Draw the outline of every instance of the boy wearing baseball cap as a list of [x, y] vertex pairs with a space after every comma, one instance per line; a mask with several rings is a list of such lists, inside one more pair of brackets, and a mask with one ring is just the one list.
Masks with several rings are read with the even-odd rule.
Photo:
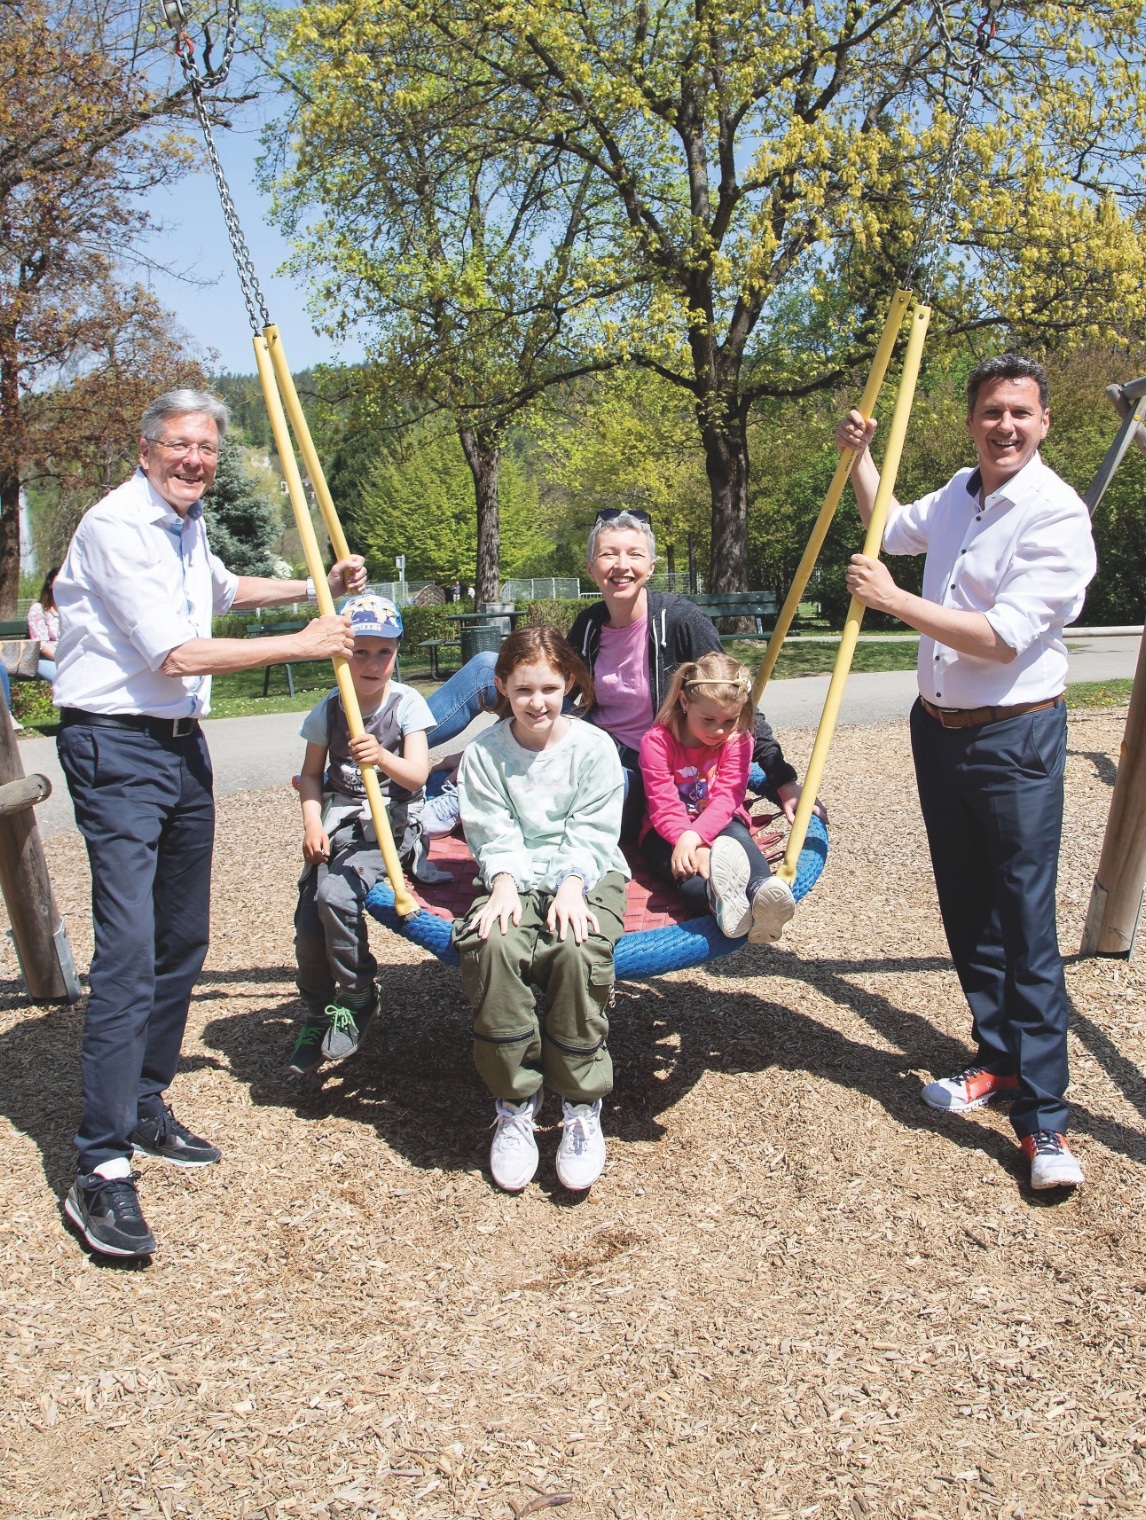
[[290, 1069], [302, 1075], [314, 1072], [325, 1059], [341, 1060], [356, 1052], [366, 1026], [378, 1009], [377, 964], [369, 949], [363, 900], [384, 872], [359, 765], [375, 765], [399, 856], [409, 856], [417, 848], [425, 782], [430, 768], [427, 733], [436, 723], [425, 698], [413, 688], [391, 679], [403, 632], [401, 615], [391, 600], [370, 593], [348, 597], [339, 611], [349, 616], [355, 644], [349, 665], [366, 732], [352, 739], [337, 687], [308, 714], [299, 731], [307, 744], [299, 785], [303, 817], [305, 862], [295, 917], [297, 983], [307, 1014], [291, 1056]]

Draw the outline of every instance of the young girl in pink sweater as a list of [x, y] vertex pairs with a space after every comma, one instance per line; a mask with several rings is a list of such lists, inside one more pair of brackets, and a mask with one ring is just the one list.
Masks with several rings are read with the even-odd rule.
[[752, 943], [776, 943], [796, 907], [789, 886], [773, 874], [752, 836], [744, 800], [753, 744], [753, 711], [750, 673], [727, 654], [713, 652], [678, 667], [654, 724], [641, 741], [639, 756], [646, 797], [646, 813], [640, 846], [652, 871], [672, 883], [696, 911], [710, 911], [727, 938], [747, 936]]

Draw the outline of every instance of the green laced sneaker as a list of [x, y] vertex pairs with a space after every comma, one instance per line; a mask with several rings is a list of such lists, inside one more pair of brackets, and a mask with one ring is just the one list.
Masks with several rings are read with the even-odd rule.
[[335, 1004], [327, 1006], [326, 1013], [329, 1022], [321, 1043], [322, 1054], [333, 1062], [346, 1059], [358, 1050], [367, 1026], [379, 1007], [380, 997], [376, 987], [372, 999], [363, 1009], [353, 1010], [343, 1005]]
[[323, 1041], [328, 1029], [327, 1019], [319, 1021], [311, 1019], [304, 1024], [293, 1049], [289, 1070], [300, 1075], [308, 1075], [317, 1070], [324, 1060]]

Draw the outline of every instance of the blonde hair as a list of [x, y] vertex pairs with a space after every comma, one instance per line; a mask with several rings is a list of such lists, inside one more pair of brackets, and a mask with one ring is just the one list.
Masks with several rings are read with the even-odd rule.
[[737, 732], [751, 732], [754, 724], [754, 707], [751, 696], [752, 678], [747, 668], [728, 655], [720, 652], [709, 652], [694, 662], [686, 662], [677, 668], [655, 721], [670, 731], [679, 742], [684, 742], [686, 733], [685, 714], [681, 699], [687, 704], [690, 699], [706, 697], [722, 705], [739, 706]]

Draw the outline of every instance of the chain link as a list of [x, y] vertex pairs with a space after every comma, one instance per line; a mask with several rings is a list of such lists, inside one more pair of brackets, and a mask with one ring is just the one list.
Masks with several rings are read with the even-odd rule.
[[270, 317], [233, 199], [220, 160], [204, 98], [205, 90], [222, 84], [229, 73], [234, 57], [239, 17], [239, 0], [228, 0], [226, 28], [222, 57], [218, 66], [201, 74], [194, 61], [194, 48], [185, 26], [187, 15], [181, 0], [163, 0], [165, 16], [176, 28], [175, 50], [184, 73], [204, 140], [223, 213], [227, 233], [252, 331], [256, 335], [270, 323]]
[[[966, 86], [949, 143], [938, 167], [936, 188], [925, 210], [922, 229], [917, 240], [907, 280], [907, 288], [914, 288], [916, 273], [922, 268], [920, 280], [921, 304], [929, 305], [941, 255], [949, 242], [951, 217], [956, 183], [963, 163], [964, 149], [972, 104], [995, 31], [994, 13], [997, 0], [989, 0], [976, 32], [975, 51], [968, 73]], [[937, 7], [937, 16], [950, 54], [950, 37], [941, 7]]]

